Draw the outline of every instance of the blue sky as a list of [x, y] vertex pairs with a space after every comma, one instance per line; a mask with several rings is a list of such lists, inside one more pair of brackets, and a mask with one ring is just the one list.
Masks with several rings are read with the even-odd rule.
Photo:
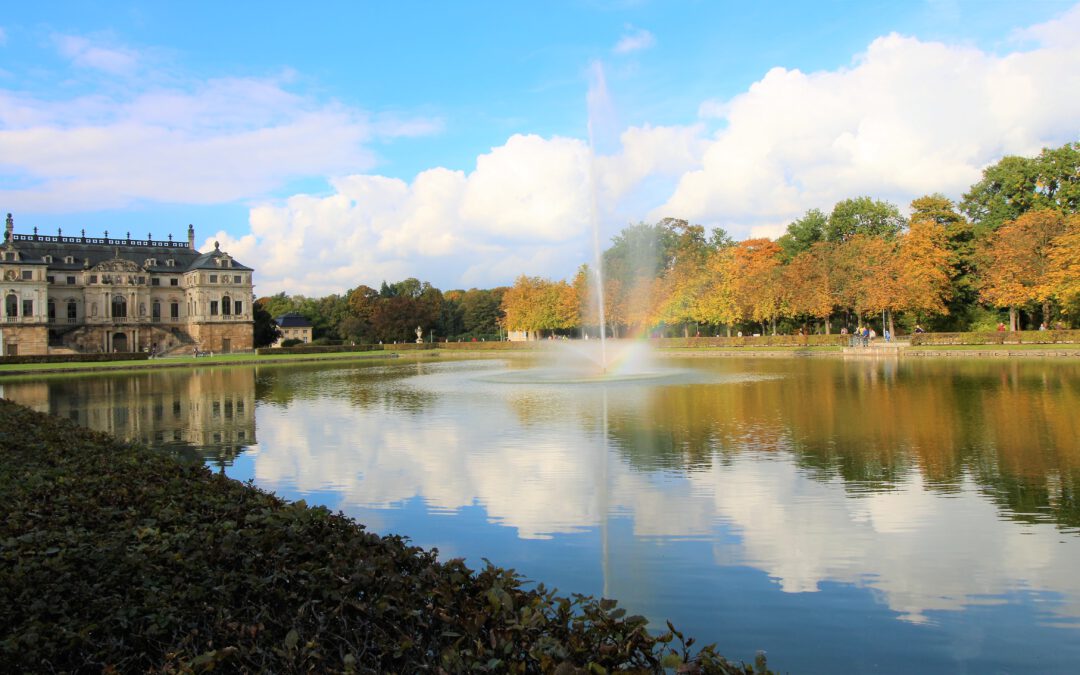
[[[809, 207], [828, 209], [839, 199], [866, 194], [902, 205], [932, 190], [957, 198], [986, 165], [1009, 153], [1028, 154], [1080, 138], [1080, 9], [1068, 2], [595, 2], [523, 3], [63, 3], [15, 4], [0, 15], [0, 210], [15, 214], [16, 229], [163, 236], [195, 226], [201, 248], [220, 240], [224, 249], [257, 270], [257, 291], [320, 295], [415, 275], [444, 289], [509, 284], [521, 272], [562, 279], [590, 258], [592, 185], [596, 188], [599, 227], [606, 238], [630, 222], [672, 216], [727, 230], [736, 237], [774, 236]], [[590, 122], [597, 156], [589, 154]]]

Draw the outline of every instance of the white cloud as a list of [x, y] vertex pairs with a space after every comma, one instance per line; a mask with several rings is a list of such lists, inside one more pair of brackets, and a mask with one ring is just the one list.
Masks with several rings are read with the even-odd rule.
[[730, 229], [739, 237], [755, 231], [778, 233], [784, 224], [811, 207], [829, 209], [837, 200], [865, 194], [906, 205], [912, 198], [937, 190], [956, 197], [980, 177], [981, 169], [1006, 154], [1036, 154], [1041, 148], [1077, 139], [1080, 128], [1080, 44], [1063, 36], [1080, 34], [1080, 10], [1074, 9], [1059, 20], [1031, 28], [1024, 37], [1040, 40], [1040, 46], [999, 56], [971, 47], [929, 42], [893, 34], [878, 39], [846, 69], [808, 73], [776, 67], [743, 93], [729, 100], [703, 102], [698, 112], [705, 118], [719, 118], [724, 124], [711, 141], [700, 169], [686, 173], [668, 201], [650, 216], [673, 215], [721, 226], [736, 220], [744, 226]]
[[217, 204], [257, 198], [298, 177], [332, 175], [372, 167], [375, 160], [367, 144], [378, 138], [431, 133], [439, 128], [437, 120], [381, 118], [373, 122], [368, 113], [333, 102], [320, 102], [287, 88], [288, 73], [278, 78], [216, 78], [190, 86], [153, 86], [125, 98], [97, 94], [64, 100], [39, 99], [19, 92], [0, 90], [0, 162], [9, 173], [22, 174], [24, 181], [0, 190], [0, 199], [12, 210], [46, 212], [122, 208], [139, 201], [198, 204]]
[[133, 50], [121, 47], [107, 47], [94, 44], [85, 37], [69, 35], [55, 35], [54, 40], [60, 53], [78, 67], [101, 71], [115, 75], [128, 75], [133, 73], [138, 65], [138, 54]]
[[[916, 196], [939, 191], [956, 198], [979, 178], [982, 168], [1008, 153], [1028, 154], [1078, 138], [1080, 113], [1080, 44], [1062, 37], [1080, 33], [1080, 10], [1072, 10], [1060, 19], [1028, 29], [1021, 38], [1036, 45], [999, 56], [973, 47], [923, 41], [895, 34], [877, 39], [846, 68], [810, 73], [774, 67], [745, 92], [730, 99], [703, 101], [698, 124], [668, 127], [638, 126], [610, 135], [595, 163], [601, 218], [609, 230], [643, 218], [677, 217], [725, 229], [736, 238], [781, 235], [786, 224], [810, 208], [830, 209], [838, 200], [865, 194], [905, 206]], [[392, 265], [444, 287], [508, 284], [520, 272], [564, 279], [590, 257], [587, 184], [589, 155], [586, 143], [575, 139], [517, 135], [477, 159], [475, 171], [467, 174], [436, 169], [421, 173], [411, 184], [356, 175], [334, 184], [350, 204], [349, 228], [371, 237], [365, 255], [375, 253], [352, 284], [379, 282], [378, 275]], [[603, 72], [594, 66], [590, 100], [590, 122], [609, 126], [614, 114], [602, 114]], [[273, 289], [293, 290], [272, 274], [262, 279]], [[341, 191], [343, 184], [365, 184], [362, 196]], [[315, 247], [329, 246], [338, 232], [326, 231]], [[268, 230], [266, 242], [280, 236]]]
[[628, 25], [625, 33], [613, 48], [613, 52], [617, 54], [625, 54], [650, 48], [655, 45], [655, 38], [652, 33], [644, 29], [638, 29]]
[[[318, 295], [410, 276], [431, 280], [443, 288], [503, 285], [524, 274], [563, 278], [589, 258], [592, 231], [589, 184], [590, 154], [586, 143], [577, 139], [516, 135], [477, 159], [475, 169], [468, 173], [439, 168], [422, 171], [411, 183], [380, 176], [356, 174], [332, 180], [333, 194], [326, 196], [297, 195], [282, 205], [263, 205], [251, 211], [251, 236], [237, 238], [221, 231], [206, 240], [221, 240], [223, 248], [242, 261], [256, 260], [261, 293], [282, 291]], [[698, 163], [701, 143], [696, 128], [645, 127], [628, 129], [623, 135], [621, 153], [597, 159], [601, 211], [607, 214], [648, 175], [678, 175]], [[319, 267], [308, 269], [296, 262], [318, 259]]]

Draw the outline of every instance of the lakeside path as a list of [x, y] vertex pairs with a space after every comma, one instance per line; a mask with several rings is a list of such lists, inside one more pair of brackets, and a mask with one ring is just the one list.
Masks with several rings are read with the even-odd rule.
[[[245, 353], [198, 357], [186, 356], [144, 360], [101, 362], [71, 362], [51, 364], [0, 364], [0, 377], [68, 373], [132, 371], [174, 368], [326, 362], [345, 362], [401, 358], [411, 359], [452, 358], [495, 358], [505, 355], [534, 354], [549, 346], [542, 342], [532, 346], [496, 350], [488, 349], [412, 349], [338, 353], [261, 355]], [[881, 349], [888, 346], [880, 343], [867, 349], [854, 349], [835, 346], [717, 347], [677, 347], [656, 349], [655, 353], [662, 357], [732, 357], [755, 358], [830, 357], [881, 358], [914, 357], [977, 358], [1080, 358], [1080, 344], [962, 345], [951, 345], [911, 347], [901, 343], [898, 349]]]

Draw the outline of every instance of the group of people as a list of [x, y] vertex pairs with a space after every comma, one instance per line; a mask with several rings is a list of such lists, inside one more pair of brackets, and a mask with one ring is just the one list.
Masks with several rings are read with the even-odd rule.
[[[870, 342], [878, 337], [877, 331], [870, 327], [865, 325], [856, 329], [852, 341], [853, 346], [857, 346], [860, 342], [863, 347], [869, 346]], [[882, 336], [887, 344], [891, 342], [892, 334], [887, 328], [883, 331]], [[850, 333], [846, 327], [841, 327], [841, 335], [846, 335]], [[919, 333], [923, 332], [920, 326], [917, 325], [915, 332]]]

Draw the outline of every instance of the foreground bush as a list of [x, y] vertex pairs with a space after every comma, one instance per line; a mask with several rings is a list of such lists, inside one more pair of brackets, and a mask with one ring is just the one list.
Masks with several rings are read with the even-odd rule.
[[694, 656], [676, 631], [651, 636], [642, 617], [625, 617], [613, 602], [580, 596], [561, 598], [541, 586], [527, 591], [515, 572], [489, 566], [475, 573], [458, 560], [438, 562], [435, 552], [413, 547], [397, 536], [377, 537], [346, 517], [299, 503], [290, 504], [252, 487], [108, 437], [0, 400], [0, 496], [6, 508], [0, 526], [0, 668], [4, 672], [101, 671], [199, 672], [209, 670], [275, 672], [653, 672], [676, 666], [681, 672], [752, 673], [752, 667], [731, 665], [706, 647]]

